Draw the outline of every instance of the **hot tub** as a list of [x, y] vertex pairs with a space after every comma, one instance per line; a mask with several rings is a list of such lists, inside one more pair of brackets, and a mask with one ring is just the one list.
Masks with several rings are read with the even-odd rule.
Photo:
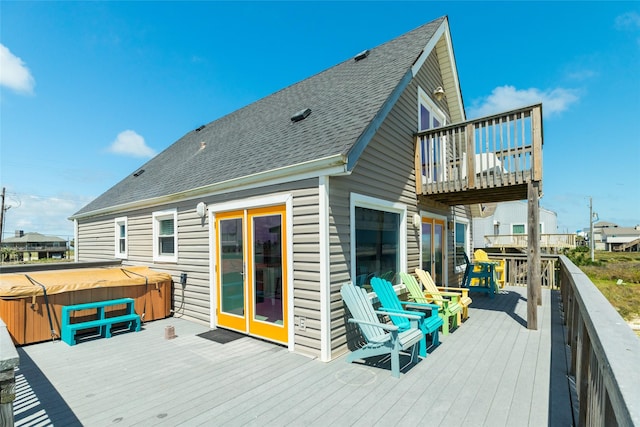
[[[134, 298], [135, 312], [140, 315], [143, 322], [161, 319], [169, 316], [171, 312], [171, 289], [172, 279], [169, 274], [154, 271], [147, 267], [133, 266], [112, 268], [87, 268], [53, 271], [31, 271], [27, 273], [0, 274], [0, 316], [7, 326], [8, 331], [16, 345], [24, 345], [49, 340], [60, 336], [61, 310], [63, 306], [99, 301], [123, 298]], [[95, 313], [88, 311], [74, 314], [83, 320], [89, 320]]]

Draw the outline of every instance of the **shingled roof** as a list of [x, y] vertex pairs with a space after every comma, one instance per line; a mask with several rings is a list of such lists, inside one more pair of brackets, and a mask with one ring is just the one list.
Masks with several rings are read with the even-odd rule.
[[[183, 193], [240, 178], [338, 156], [348, 170], [355, 164], [354, 151], [358, 154], [372, 136], [372, 129], [394, 100], [392, 96], [406, 79], [414, 63], [446, 17], [442, 17], [370, 50], [367, 58], [357, 61], [352, 57], [335, 66], [266, 97], [187, 134], [138, 169], [138, 173], [130, 175], [80, 210], [72, 217], [83, 216], [116, 207]], [[296, 122], [290, 120], [295, 113], [310, 108], [311, 114], [303, 120]]]

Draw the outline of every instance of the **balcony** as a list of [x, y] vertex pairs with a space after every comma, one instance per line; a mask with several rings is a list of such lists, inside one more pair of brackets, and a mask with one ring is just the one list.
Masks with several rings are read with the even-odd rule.
[[427, 196], [432, 200], [449, 205], [464, 205], [527, 199], [528, 184], [542, 181], [542, 148], [543, 142], [542, 119], [542, 106], [539, 104], [500, 114], [420, 132], [416, 134], [415, 156], [416, 192], [419, 196]]

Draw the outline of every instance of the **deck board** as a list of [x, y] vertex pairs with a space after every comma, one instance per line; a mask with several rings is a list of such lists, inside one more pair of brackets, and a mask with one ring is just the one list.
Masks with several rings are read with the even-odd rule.
[[[567, 383], [559, 378], [566, 374], [562, 326], [557, 295], [543, 289], [543, 305], [539, 309], [539, 331], [526, 330], [526, 288], [508, 287], [505, 293], [492, 298], [474, 293], [469, 319], [447, 337], [441, 336], [441, 345], [431, 350], [427, 358], [402, 370], [400, 379], [391, 378], [389, 361], [383, 358], [375, 363], [346, 364], [343, 356], [328, 363], [290, 352], [284, 347], [249, 337], [242, 338], [223, 345], [195, 336], [209, 328], [183, 319], [172, 318], [146, 323], [141, 332], [119, 334], [110, 339], [85, 341], [71, 347], [59, 342], [47, 342], [20, 347], [21, 365], [16, 374], [19, 385], [14, 410], [17, 425], [35, 425], [48, 419], [55, 425], [76, 426], [124, 425], [128, 426], [267, 425], [355, 425], [498, 426], [562, 424], [572, 422]], [[177, 337], [171, 340], [164, 339], [164, 327], [174, 325]]]

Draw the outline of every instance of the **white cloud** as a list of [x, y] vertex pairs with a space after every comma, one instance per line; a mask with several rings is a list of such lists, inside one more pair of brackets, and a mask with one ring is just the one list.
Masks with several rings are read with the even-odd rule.
[[113, 141], [108, 150], [113, 153], [137, 157], [151, 157], [156, 154], [153, 149], [146, 145], [144, 138], [133, 130], [126, 130], [118, 134], [117, 138]]
[[495, 88], [489, 96], [473, 101], [471, 106], [468, 111], [469, 118], [476, 118], [498, 113], [534, 104], [543, 103], [543, 113], [547, 116], [558, 114], [568, 109], [570, 105], [580, 100], [576, 90], [560, 88], [550, 89], [544, 91], [536, 88], [524, 89], [517, 89], [513, 86], [508, 85]]
[[[638, 30], [640, 30], [640, 13], [633, 11], [617, 16], [615, 19], [615, 28], [619, 31], [623, 31], [632, 34], [637, 34]], [[636, 43], [640, 46], [640, 38], [636, 38]]]
[[73, 222], [68, 220], [69, 217], [91, 201], [92, 197], [81, 196], [68, 194], [57, 196], [19, 195], [11, 192], [8, 196], [7, 204], [10, 208], [5, 213], [5, 226], [3, 230], [3, 239], [14, 236], [15, 230], [22, 230], [26, 232], [36, 232], [47, 235], [52, 235], [65, 238], [73, 238]]
[[617, 16], [615, 19], [615, 25], [616, 29], [621, 30], [636, 30], [640, 29], [640, 14], [634, 11]]
[[33, 89], [35, 85], [35, 81], [29, 70], [26, 66], [22, 59], [16, 56], [4, 45], [0, 43], [0, 85], [5, 86], [17, 92], [29, 94], [33, 94]]

